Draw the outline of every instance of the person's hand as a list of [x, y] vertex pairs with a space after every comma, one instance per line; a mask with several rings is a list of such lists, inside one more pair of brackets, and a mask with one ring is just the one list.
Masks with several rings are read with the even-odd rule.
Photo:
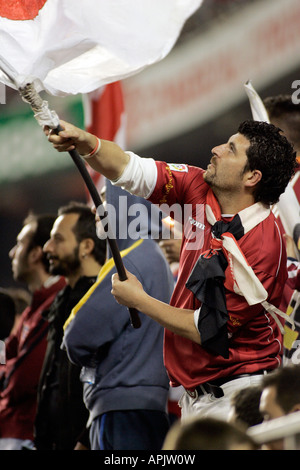
[[64, 129], [58, 133], [47, 126], [44, 126], [44, 132], [48, 139], [52, 144], [55, 149], [59, 152], [68, 152], [76, 148], [81, 155], [85, 155], [90, 153], [94, 149], [97, 144], [97, 138], [93, 135], [71, 124], [64, 121], [60, 121], [60, 125]]
[[142, 285], [134, 275], [127, 271], [126, 272], [128, 279], [124, 281], [120, 281], [118, 274], [116, 273], [112, 275], [112, 288], [111, 292], [114, 296], [117, 302], [122, 305], [140, 310], [139, 306], [144, 295], [146, 295], [143, 289]]
[[174, 262], [179, 262], [182, 239], [168, 239], [166, 240], [162, 240], [158, 243], [163, 252], [169, 264], [173, 263]]
[[90, 450], [90, 449], [86, 447], [86, 446], [79, 442], [77, 442], [74, 448], [74, 450]]

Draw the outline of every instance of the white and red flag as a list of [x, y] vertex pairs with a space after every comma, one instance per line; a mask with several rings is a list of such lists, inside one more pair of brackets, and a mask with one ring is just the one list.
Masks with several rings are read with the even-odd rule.
[[[0, 68], [5, 71], [4, 66], [8, 67], [18, 87], [26, 81], [34, 82], [37, 91], [45, 90], [52, 95], [62, 95], [88, 93], [105, 85], [125, 78], [164, 58], [170, 51], [174, 45], [186, 20], [201, 6], [202, 0], [18, 0], [0, 0]], [[12, 87], [11, 83], [1, 72], [0, 81]]]

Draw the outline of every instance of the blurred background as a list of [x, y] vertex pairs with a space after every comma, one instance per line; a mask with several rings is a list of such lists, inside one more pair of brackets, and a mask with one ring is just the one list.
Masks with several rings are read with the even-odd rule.
[[[249, 104], [243, 85], [249, 79], [262, 98], [271, 95], [295, 92], [296, 81], [300, 79], [300, 1], [293, 0], [204, 0], [202, 6], [186, 23], [176, 45], [167, 58], [137, 75], [123, 81], [122, 86], [125, 112], [124, 133], [126, 148], [145, 156], [174, 163], [185, 163], [205, 167], [210, 159], [211, 148], [228, 140], [229, 136], [235, 133], [240, 122], [252, 118]], [[82, 179], [68, 154], [60, 154], [53, 150], [33, 116], [30, 107], [21, 101], [18, 92], [5, 88], [5, 103], [0, 104], [0, 275], [0, 287], [14, 286], [8, 253], [14, 244], [23, 220], [30, 210], [38, 213], [55, 212], [62, 205], [72, 200], [87, 202], [87, 195]], [[83, 104], [84, 96], [57, 98], [46, 96], [48, 102], [61, 118], [82, 127], [86, 126], [86, 112]]]

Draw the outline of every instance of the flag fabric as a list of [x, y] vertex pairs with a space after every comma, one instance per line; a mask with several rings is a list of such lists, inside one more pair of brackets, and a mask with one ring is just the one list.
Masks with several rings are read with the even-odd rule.
[[1, 72], [0, 81], [15, 88], [19, 87], [26, 81], [34, 82], [37, 91], [45, 90], [52, 95], [62, 95], [88, 93], [105, 85], [125, 78], [164, 58], [170, 51], [174, 45], [186, 20], [201, 6], [202, 0], [43, 0], [25, 0], [18, 2], [11, 0], [0, 0], [0, 69], [14, 79], [15, 84]]
[[244, 85], [245, 90], [248, 97], [251, 110], [252, 114], [253, 120], [257, 121], [261, 121], [269, 123], [269, 117], [266, 109], [260, 97], [254, 88], [251, 82], [252, 81], [247, 81]]
[[[84, 123], [86, 130], [102, 139], [114, 141], [124, 149], [126, 145], [126, 116], [124, 106], [122, 83], [118, 81], [109, 84], [83, 96]], [[99, 173], [95, 171], [88, 165], [87, 168], [94, 183], [100, 194], [105, 182], [105, 178]], [[88, 194], [88, 201], [91, 202], [90, 197]]]

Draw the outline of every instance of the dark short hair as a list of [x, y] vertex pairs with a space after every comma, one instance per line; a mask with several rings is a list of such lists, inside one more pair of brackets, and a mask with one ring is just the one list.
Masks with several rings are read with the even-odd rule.
[[79, 202], [73, 201], [68, 204], [59, 208], [58, 213], [59, 216], [74, 213], [79, 215], [78, 219], [73, 229], [74, 234], [78, 243], [85, 239], [89, 238], [94, 241], [94, 248], [91, 254], [100, 265], [104, 264], [106, 256], [106, 241], [98, 238], [96, 230], [95, 216], [92, 212], [90, 207], [86, 204]]
[[237, 420], [242, 423], [247, 427], [262, 423], [263, 419], [263, 415], [260, 413], [259, 408], [261, 393], [261, 387], [257, 386], [250, 386], [243, 389], [238, 390], [234, 395], [232, 399], [232, 404], [234, 407]]
[[254, 193], [255, 202], [261, 202], [268, 205], [272, 205], [278, 201], [281, 194], [284, 192], [287, 185], [294, 173], [297, 164], [296, 157], [293, 147], [284, 136], [280, 133], [280, 129], [271, 124], [265, 122], [255, 121], [245, 121], [238, 127], [238, 132], [243, 135], [251, 142], [246, 152], [248, 161], [245, 167], [244, 171], [260, 170], [262, 174], [262, 178], [256, 186]]
[[300, 104], [294, 103], [292, 99], [292, 95], [286, 94], [280, 94], [273, 96], [269, 96], [263, 100], [263, 102], [267, 110], [270, 119], [274, 118], [278, 118], [285, 114], [289, 113], [293, 113], [300, 114]]
[[[23, 226], [30, 224], [36, 225], [35, 229], [33, 230], [29, 244], [27, 250], [28, 254], [34, 247], [38, 246], [43, 247], [50, 237], [50, 233], [52, 229], [54, 222], [57, 216], [53, 214], [35, 214], [31, 211], [25, 219], [24, 218]], [[47, 272], [49, 272], [49, 261], [45, 252], [44, 251], [41, 260]]]
[[292, 98], [292, 95], [286, 94], [281, 94], [273, 96], [269, 96], [263, 100], [264, 105], [267, 111], [270, 121], [270, 122], [274, 124], [280, 128], [283, 127], [282, 131], [283, 130], [286, 136], [294, 146], [296, 150], [300, 150], [300, 103], [295, 103]]
[[276, 391], [276, 401], [283, 411], [287, 414], [291, 411], [294, 406], [295, 405], [300, 403], [300, 365], [293, 365], [282, 367], [277, 369], [273, 372], [263, 376], [262, 389], [269, 387], [274, 387]]
[[210, 417], [195, 417], [181, 423], [175, 423], [171, 429], [174, 436], [173, 450], [229, 450], [237, 445], [248, 444], [253, 450], [257, 447], [255, 443], [249, 435], [245, 431], [230, 423], [225, 421]]

